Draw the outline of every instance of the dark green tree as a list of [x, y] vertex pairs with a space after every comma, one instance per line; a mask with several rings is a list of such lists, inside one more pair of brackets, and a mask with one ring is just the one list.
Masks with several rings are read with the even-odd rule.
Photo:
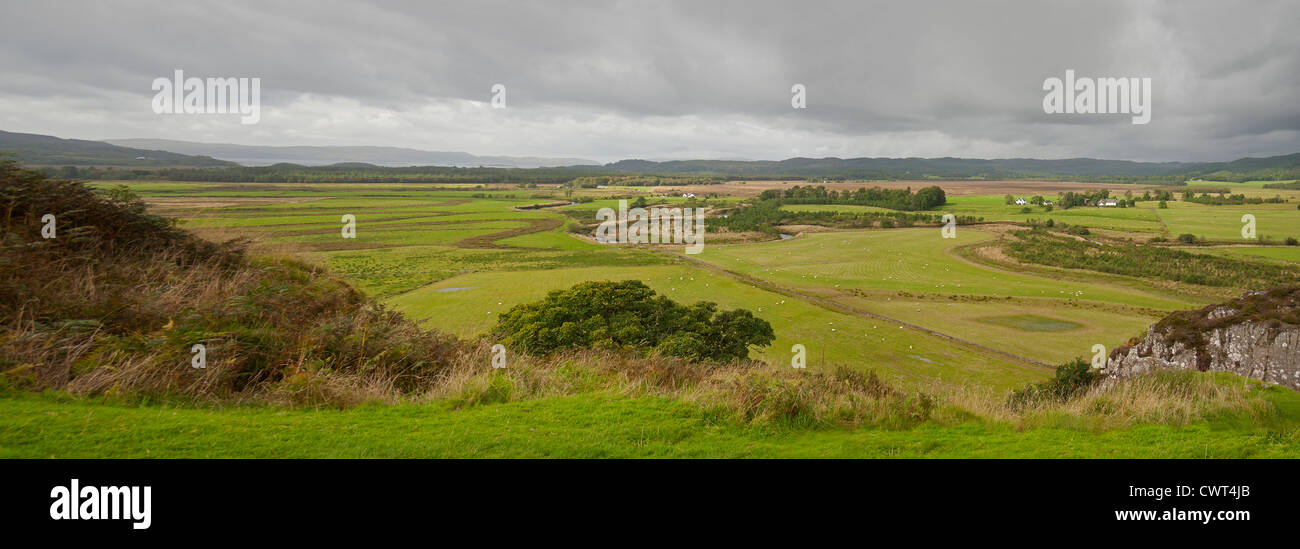
[[544, 355], [570, 348], [598, 348], [629, 352], [648, 352], [654, 349], [663, 354], [692, 360], [721, 362], [747, 358], [750, 345], [767, 346], [776, 338], [770, 324], [744, 309], [721, 311], [712, 302], [698, 302], [689, 306], [677, 304], [636, 280], [585, 282], [568, 289], [552, 291], [542, 300], [518, 305], [500, 316], [493, 332], [505, 345], [533, 355]]

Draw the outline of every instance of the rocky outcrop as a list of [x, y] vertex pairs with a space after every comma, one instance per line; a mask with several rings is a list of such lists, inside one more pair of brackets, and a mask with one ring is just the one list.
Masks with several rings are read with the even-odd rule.
[[1227, 303], [1209, 306], [1199, 310], [1174, 313], [1151, 327], [1145, 338], [1112, 350], [1104, 373], [1113, 380], [1157, 370], [1188, 370], [1229, 372], [1291, 388], [1300, 391], [1300, 286], [1248, 293]]

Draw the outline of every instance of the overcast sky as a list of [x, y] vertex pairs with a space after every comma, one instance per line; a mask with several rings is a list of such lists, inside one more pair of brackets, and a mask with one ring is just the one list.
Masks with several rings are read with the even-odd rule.
[[[261, 145], [383, 145], [484, 154], [582, 157], [596, 160], [690, 158], [778, 159], [796, 156], [1096, 157], [1141, 160], [1222, 160], [1300, 152], [1300, 2], [1063, 2], [659, 1], [372, 2], [286, 1], [34, 2], [2, 0], [5, 24], [0, 36], [0, 129], [86, 139], [145, 137]], [[1136, 126], [1124, 115], [1068, 116], [1043, 113], [1043, 79], [1063, 76], [1067, 68], [1083, 76], [1153, 78], [1151, 123]], [[261, 77], [261, 123], [243, 126], [235, 115], [155, 115], [151, 82], [178, 69], [197, 77]], [[490, 108], [491, 86], [505, 84], [507, 109]], [[807, 109], [791, 109], [792, 84], [807, 88]]]

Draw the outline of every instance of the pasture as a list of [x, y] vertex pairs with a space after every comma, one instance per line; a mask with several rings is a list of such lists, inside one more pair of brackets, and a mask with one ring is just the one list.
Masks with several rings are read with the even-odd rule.
[[[875, 229], [805, 233], [794, 239], [735, 244], [720, 236], [698, 256], [675, 256], [681, 249], [604, 245], [570, 236], [568, 226], [622, 200], [644, 195], [653, 203], [718, 207], [736, 204], [757, 189], [792, 185], [800, 182], [740, 182], [712, 186], [701, 194], [744, 188], [736, 197], [685, 199], [681, 187], [578, 189], [573, 199], [582, 203], [520, 209], [565, 200], [560, 190], [467, 187], [454, 185], [284, 184], [223, 184], [150, 182], [131, 184], [163, 213], [212, 238], [247, 237], [278, 253], [291, 253], [325, 266], [427, 326], [472, 339], [487, 335], [500, 312], [582, 281], [637, 279], [678, 302], [715, 301], [725, 308], [746, 308], [773, 324], [777, 342], [750, 355], [777, 367], [789, 367], [792, 345], [804, 344], [812, 369], [837, 364], [876, 369], [902, 383], [949, 382], [1007, 389], [1044, 376], [1048, 365], [1091, 354], [1092, 344], [1119, 345], [1170, 311], [1202, 306], [1214, 297], [1171, 291], [1134, 279], [1009, 268], [978, 260], [971, 247], [992, 246], [1005, 236], [993, 227], [962, 226], [954, 239], [943, 239], [937, 228]], [[1019, 206], [1007, 206], [1001, 193], [1034, 188], [1026, 181], [998, 188], [996, 182], [964, 182], [942, 210], [1002, 222], [1054, 219], [1058, 222], [1110, 230], [1138, 241], [1183, 230], [1186, 223], [1216, 239], [1233, 230], [1234, 207], [1171, 202], [1168, 210], [1143, 201], [1135, 208], [1078, 208], [1021, 214]], [[1296, 260], [1294, 253], [1281, 248], [1224, 248], [1219, 252], [1262, 261]], [[1298, 213], [1278, 205], [1254, 206], [1261, 229], [1287, 224]], [[879, 211], [872, 206], [786, 205], [792, 211]], [[357, 219], [355, 239], [342, 239], [340, 217], [348, 213]], [[1033, 194], [1098, 187], [1053, 183]]]
[[[732, 401], [695, 402], [688, 392], [672, 396], [619, 388], [620, 373], [584, 390], [470, 402], [461, 397], [334, 410], [232, 406], [216, 409], [13, 392], [0, 401], [1, 454], [10, 457], [635, 457], [1294, 457], [1294, 422], [1300, 409], [1292, 392], [1260, 388], [1230, 376], [1204, 378], [1266, 403], [1205, 402], [1194, 409], [1171, 407], [1153, 393], [1128, 401], [1110, 396], [1058, 409], [1007, 414], [1007, 392], [1047, 377], [1051, 365], [1090, 355], [1092, 345], [1119, 346], [1170, 311], [1197, 307], [1249, 288], [1213, 288], [1017, 263], [998, 254], [1018, 223], [1048, 219], [1102, 230], [1087, 239], [1140, 242], [1185, 230], [1223, 241], [1194, 251], [1267, 264], [1295, 264], [1299, 247], [1229, 245], [1240, 212], [1234, 208], [1172, 202], [1167, 210], [1148, 201], [1127, 209], [1082, 208], [1025, 214], [1003, 203], [1003, 192], [1038, 190], [1032, 182], [964, 182], [943, 210], [985, 218], [986, 224], [959, 226], [955, 238], [943, 238], [937, 227], [810, 231], [791, 239], [732, 244], [727, 235], [709, 237], [702, 255], [686, 257], [678, 246], [603, 245], [569, 235], [569, 228], [622, 198], [681, 204], [733, 205], [757, 192], [691, 201], [680, 197], [681, 188], [579, 189], [569, 198], [563, 190], [453, 185], [131, 183], [157, 212], [212, 239], [251, 238], [257, 253], [296, 256], [322, 266], [426, 326], [486, 345], [497, 316], [511, 307], [583, 281], [636, 279], [682, 304], [708, 299], [725, 308], [747, 308], [773, 325], [775, 343], [750, 350], [761, 372], [788, 373], [794, 344], [805, 346], [808, 374], [824, 374], [839, 365], [875, 372], [900, 391], [899, 403], [936, 403], [928, 418], [900, 428], [811, 426], [796, 421], [750, 422], [725, 411]], [[1261, 234], [1284, 238], [1295, 202], [1257, 210]], [[493, 383], [514, 376], [517, 390], [530, 378], [521, 369], [481, 374]], [[341, 216], [356, 216], [356, 239], [343, 239]], [[705, 192], [796, 183], [710, 185]], [[585, 379], [595, 373], [566, 365], [556, 372]], [[854, 207], [815, 205], [790, 208], [853, 211]], [[496, 387], [468, 384], [464, 395]], [[581, 203], [522, 209], [572, 199]], [[1079, 191], [1078, 185], [1055, 183], [1048, 187]], [[1129, 412], [1108, 414], [1118, 404]]]

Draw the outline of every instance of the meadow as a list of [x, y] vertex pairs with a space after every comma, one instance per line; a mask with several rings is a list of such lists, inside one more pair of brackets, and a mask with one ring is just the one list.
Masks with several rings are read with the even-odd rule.
[[[108, 456], [124, 458], [564, 458], [965, 458], [1295, 458], [1299, 442], [1281, 430], [1242, 428], [1245, 419], [1230, 415], [1184, 425], [1142, 425], [1100, 432], [1066, 425], [1026, 429], [1005, 423], [970, 422], [956, 425], [925, 425], [909, 429], [795, 429], [737, 424], [676, 399], [649, 396], [635, 397], [595, 393], [456, 409], [436, 404], [370, 405], [344, 410], [282, 410], [252, 406], [221, 410], [122, 405], [37, 395], [8, 396], [0, 399], [0, 458], [98, 459]], [[1300, 401], [1282, 394], [1275, 400], [1288, 409], [1300, 410]]]
[[[807, 457], [1286, 457], [1300, 454], [1300, 400], [1278, 392], [1220, 413], [1213, 406], [1176, 419], [1158, 419], [1167, 406], [1153, 400], [1127, 419], [1093, 421], [1086, 401], [1070, 412], [1051, 411], [1025, 417], [1000, 411], [1007, 392], [1049, 377], [1052, 365], [1091, 355], [1092, 344], [1119, 346], [1170, 311], [1194, 308], [1251, 288], [1215, 288], [1016, 263], [996, 251], [1011, 237], [1003, 224], [1053, 221], [1092, 228], [1109, 238], [1145, 242], [1153, 236], [1190, 232], [1229, 244], [1244, 207], [1258, 217], [1259, 233], [1280, 238], [1299, 225], [1298, 192], [1241, 187], [1268, 196], [1291, 193], [1291, 203], [1222, 207], [1171, 201], [1167, 210], [1147, 201], [1126, 209], [1079, 208], [1026, 213], [1005, 204], [1001, 187], [980, 194], [969, 184], [941, 210], [984, 218], [985, 224], [958, 227], [956, 238], [943, 238], [937, 227], [806, 232], [789, 239], [738, 243], [719, 237], [698, 256], [684, 256], [680, 246], [605, 246], [570, 234], [570, 228], [602, 208], [639, 197], [671, 205], [733, 206], [755, 193], [688, 201], [676, 188], [620, 188], [564, 190], [471, 185], [273, 184], [138, 182], [129, 184], [153, 209], [210, 239], [250, 238], [256, 253], [296, 256], [324, 267], [421, 324], [482, 345], [497, 316], [511, 307], [583, 281], [636, 279], [682, 304], [705, 300], [748, 310], [772, 324], [777, 340], [750, 353], [772, 372], [788, 372], [794, 344], [805, 345], [809, 372], [831, 372], [843, 367], [876, 375], [898, 389], [907, 407], [941, 394], [935, 418], [899, 427], [749, 421], [693, 397], [591, 385], [571, 393], [523, 395], [469, 405], [462, 399], [364, 405], [343, 410], [141, 404], [56, 394], [6, 394], [0, 401], [0, 454], [9, 457]], [[1197, 252], [1283, 266], [1300, 262], [1293, 246], [1201, 246]], [[356, 217], [356, 239], [341, 238], [341, 215]], [[853, 210], [854, 206], [792, 205], [794, 211]], [[1263, 424], [1251, 407], [1272, 409]]]
[[[158, 182], [133, 184], [134, 189], [155, 200], [193, 200], [185, 210], [166, 202], [167, 214], [210, 237], [248, 236], [271, 249], [286, 250], [323, 265], [427, 326], [470, 339], [485, 335], [501, 312], [584, 280], [637, 279], [672, 299], [687, 303], [702, 300], [748, 309], [773, 324], [778, 339], [772, 346], [754, 350], [753, 356], [777, 365], [789, 364], [790, 348], [799, 342], [809, 349], [810, 365], [865, 364], [879, 366], [898, 379], [930, 382], [940, 379], [1007, 389], [1043, 377], [1047, 365], [1090, 354], [1093, 344], [1119, 345], [1170, 311], [1199, 307], [1225, 294], [1157, 284], [1144, 279], [1000, 264], [980, 257], [1008, 237], [997, 226], [962, 226], [954, 238], [943, 238], [937, 228], [871, 229], [804, 233], [793, 239], [752, 243], [707, 245], [701, 256], [687, 257], [671, 247], [607, 246], [572, 236], [568, 227], [623, 199], [641, 197], [671, 205], [734, 206], [743, 196], [685, 200], [675, 187], [579, 189], [572, 205], [559, 190], [423, 185], [187, 184]], [[952, 196], [942, 210], [998, 222], [1055, 221], [1105, 231], [1140, 243], [1158, 234], [1178, 234], [1186, 218], [1213, 239], [1233, 230], [1234, 207], [1171, 201], [1169, 209], [1157, 209], [1155, 202], [1139, 202], [1136, 208], [1081, 207], [1023, 214], [993, 188], [987, 193]], [[1292, 203], [1255, 205], [1261, 230], [1300, 219]], [[1288, 248], [1221, 248], [1252, 260], [1290, 260]], [[341, 239], [339, 217], [347, 212], [357, 216], [356, 239]], [[784, 209], [813, 211], [879, 209], [837, 205], [786, 205]], [[273, 194], [285, 202], [221, 205], [220, 200], [266, 198]], [[1051, 332], [1034, 328], [1044, 322], [1061, 324]], [[554, 202], [553, 208], [519, 209]], [[1033, 318], [1033, 322], [1006, 321], [1014, 317]], [[1238, 184], [1261, 193], [1258, 185]], [[201, 207], [208, 200], [220, 207]]]

